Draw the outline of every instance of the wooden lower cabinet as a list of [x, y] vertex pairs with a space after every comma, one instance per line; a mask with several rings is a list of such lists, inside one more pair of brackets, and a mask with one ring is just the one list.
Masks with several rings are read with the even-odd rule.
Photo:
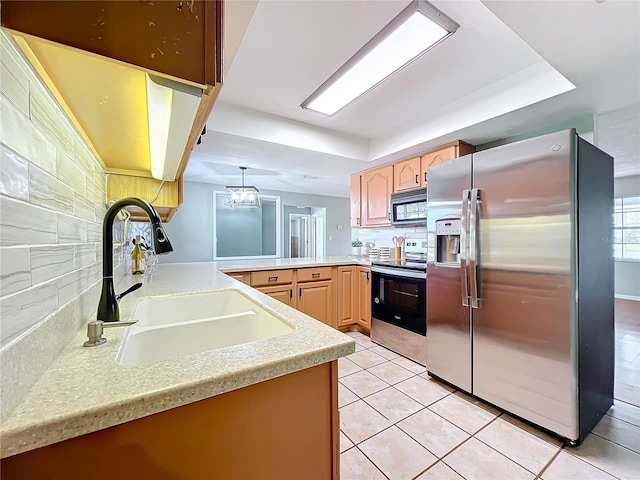
[[249, 285], [251, 284], [251, 273], [249, 272], [233, 272], [231, 273], [227, 273], [230, 277]]
[[341, 327], [356, 324], [358, 316], [358, 285], [357, 268], [354, 266], [348, 266], [344, 267], [338, 267], [337, 286], [337, 326]]
[[2, 459], [0, 463], [3, 479], [85, 479], [100, 480], [123, 479], [185, 480], [220, 479], [339, 479], [339, 422], [337, 386], [337, 360], [213, 397], [34, 450]]
[[275, 299], [280, 301], [291, 307], [296, 308], [296, 297], [294, 294], [294, 289], [293, 285], [282, 285], [284, 286], [262, 287], [256, 287], [256, 289], [270, 296]]
[[357, 267], [358, 301], [358, 311], [357, 324], [358, 324], [367, 329], [371, 329], [371, 279], [370, 268], [366, 267], [361, 267]]
[[333, 280], [319, 281], [298, 284], [298, 290], [297, 309], [302, 312], [332, 327], [336, 327], [334, 309]]

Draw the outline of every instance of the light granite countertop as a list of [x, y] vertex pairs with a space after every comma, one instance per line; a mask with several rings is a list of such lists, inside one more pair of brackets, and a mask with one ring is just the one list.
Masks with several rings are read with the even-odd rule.
[[146, 276], [126, 275], [115, 288], [118, 293], [141, 280], [144, 286], [123, 298], [120, 304], [121, 321], [129, 320], [138, 301], [149, 297], [232, 289], [240, 291], [294, 327], [293, 333], [246, 344], [222, 348], [140, 366], [124, 366], [116, 363], [116, 355], [127, 328], [105, 329], [106, 344], [91, 348], [81, 346], [86, 339], [86, 326], [82, 328], [26, 395], [0, 428], [0, 458], [20, 453], [123, 423], [331, 361], [354, 352], [355, 344], [350, 337], [230, 277], [222, 272], [282, 268], [297, 268], [326, 265], [369, 264], [366, 260], [349, 257], [327, 257], [320, 259], [278, 259], [159, 265], [156, 273]]

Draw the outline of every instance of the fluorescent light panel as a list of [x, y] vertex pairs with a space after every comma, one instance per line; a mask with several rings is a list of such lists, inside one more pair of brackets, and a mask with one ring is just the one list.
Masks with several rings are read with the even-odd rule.
[[300, 107], [328, 115], [333, 115], [346, 106], [424, 53], [457, 30], [458, 24], [440, 12], [424, 0], [415, 0], [386, 26], [307, 99], [302, 103]]

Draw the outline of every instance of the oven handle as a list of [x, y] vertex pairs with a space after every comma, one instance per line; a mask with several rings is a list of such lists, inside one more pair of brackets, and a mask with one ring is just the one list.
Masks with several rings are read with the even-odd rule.
[[372, 266], [371, 271], [375, 273], [379, 273], [403, 278], [407, 278], [422, 279], [426, 280], [426, 272], [412, 271], [394, 268], [387, 268], [376, 266]]
[[467, 233], [469, 229], [469, 214], [468, 216], [470, 195], [470, 190], [464, 189], [462, 196], [461, 229], [460, 246], [461, 262], [460, 260], [461, 289], [462, 305], [466, 307], [469, 306], [470, 300], [470, 295], [468, 279], [468, 254], [469, 250], [468, 245], [468, 237]]

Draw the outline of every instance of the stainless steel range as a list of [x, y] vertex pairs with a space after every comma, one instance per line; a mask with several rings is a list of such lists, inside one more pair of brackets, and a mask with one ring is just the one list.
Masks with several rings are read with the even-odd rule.
[[405, 259], [372, 262], [372, 312], [371, 335], [372, 341], [424, 365], [426, 364], [426, 277], [427, 243], [426, 233], [407, 236], [405, 243]]

